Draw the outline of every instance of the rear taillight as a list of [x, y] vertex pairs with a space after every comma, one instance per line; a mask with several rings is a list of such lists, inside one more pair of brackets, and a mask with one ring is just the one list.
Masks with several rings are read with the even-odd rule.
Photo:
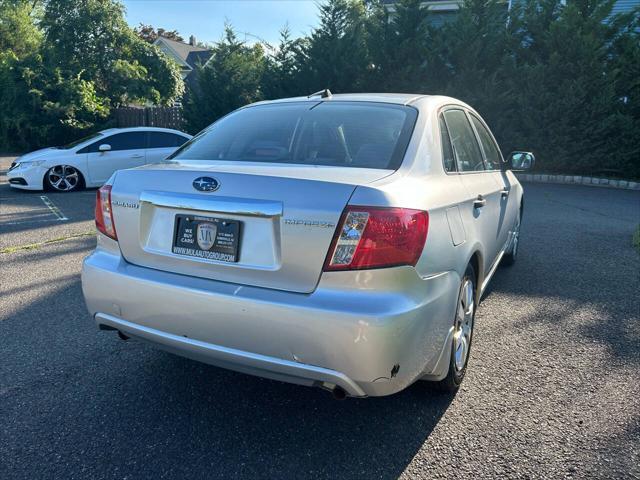
[[426, 211], [398, 208], [348, 206], [343, 213], [324, 265], [324, 271], [369, 269], [405, 265], [415, 266], [424, 248], [428, 229], [428, 215]]
[[104, 185], [97, 191], [96, 196], [95, 219], [96, 226], [98, 230], [105, 235], [117, 241], [117, 236], [113, 219], [111, 204], [111, 185]]

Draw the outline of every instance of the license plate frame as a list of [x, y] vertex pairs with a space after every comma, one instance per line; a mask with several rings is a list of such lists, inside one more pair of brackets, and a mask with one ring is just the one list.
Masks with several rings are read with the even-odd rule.
[[171, 252], [186, 257], [210, 260], [226, 263], [235, 263], [239, 262], [241, 222], [218, 217], [184, 214], [177, 214], [174, 218], [174, 225]]

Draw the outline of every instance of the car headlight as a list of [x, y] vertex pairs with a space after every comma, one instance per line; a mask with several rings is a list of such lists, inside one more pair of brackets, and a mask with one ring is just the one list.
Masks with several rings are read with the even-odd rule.
[[43, 165], [46, 162], [43, 160], [39, 161], [19, 162], [16, 166], [16, 168], [21, 168], [23, 169], [31, 167], [35, 167]]

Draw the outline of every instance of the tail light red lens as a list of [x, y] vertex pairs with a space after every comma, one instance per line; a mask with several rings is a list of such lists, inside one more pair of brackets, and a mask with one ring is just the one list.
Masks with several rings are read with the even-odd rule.
[[104, 185], [97, 191], [96, 196], [95, 219], [96, 226], [98, 230], [105, 235], [117, 241], [117, 236], [113, 219], [111, 204], [111, 185]]
[[348, 206], [343, 213], [324, 265], [324, 271], [369, 269], [405, 265], [415, 266], [425, 245], [428, 229], [429, 217], [426, 211], [398, 208]]

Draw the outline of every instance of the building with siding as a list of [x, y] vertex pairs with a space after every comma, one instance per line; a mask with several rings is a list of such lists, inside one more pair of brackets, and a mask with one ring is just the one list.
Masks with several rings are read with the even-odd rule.
[[612, 14], [626, 13], [630, 13], [633, 9], [640, 7], [640, 0], [617, 0], [614, 6]]
[[[462, 0], [432, 0], [423, 2], [423, 5], [430, 11], [429, 22], [435, 26], [439, 26], [454, 18], [457, 12], [465, 1]], [[391, 13], [395, 12], [395, 4], [398, 3], [394, 0], [384, 0], [388, 11]]]
[[[463, 4], [465, 0], [430, 0], [422, 2], [430, 12], [429, 21], [433, 26], [439, 26], [454, 18], [457, 12]], [[626, 13], [631, 11], [636, 8], [640, 7], [640, 0], [617, 0], [614, 5], [612, 12], [613, 15], [621, 13]], [[395, 12], [396, 0], [383, 0], [390, 12]], [[524, 2], [527, 0], [504, 0], [505, 9], [510, 9], [512, 4], [518, 2]]]

